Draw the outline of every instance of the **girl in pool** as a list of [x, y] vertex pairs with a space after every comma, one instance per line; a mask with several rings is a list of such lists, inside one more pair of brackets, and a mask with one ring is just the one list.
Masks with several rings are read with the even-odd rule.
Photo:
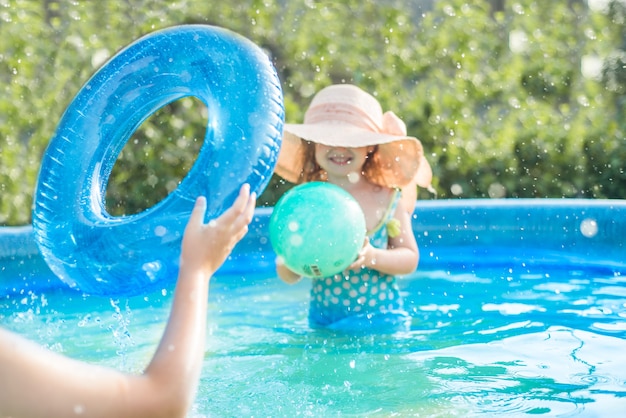
[[107, 368], [74, 360], [55, 353], [0, 328], [0, 417], [98, 417], [102, 418], [139, 417], [185, 417], [194, 399], [204, 357], [209, 283], [211, 277], [223, 263], [239, 240], [246, 234], [253, 215], [256, 200], [248, 185], [243, 185], [233, 206], [207, 225], [203, 222], [206, 209], [206, 199], [198, 198], [184, 233], [179, 274], [173, 299], [170, 316], [161, 341], [151, 361], [142, 375], [129, 375]]
[[[374, 97], [354, 85], [332, 85], [318, 92], [307, 110], [303, 124], [285, 124], [283, 142], [276, 169], [276, 173], [290, 182], [299, 184], [312, 181], [326, 181], [342, 187], [358, 201], [365, 215], [367, 230], [367, 238], [354, 263], [343, 272], [331, 277], [312, 279], [309, 321], [312, 327], [358, 330], [362, 329], [399, 330], [408, 328], [410, 318], [404, 310], [395, 276], [409, 274], [418, 267], [419, 253], [411, 222], [416, 196], [416, 185], [429, 188], [432, 177], [430, 166], [424, 157], [421, 142], [415, 138], [407, 136], [405, 124], [392, 112], [383, 113], [380, 105]], [[301, 277], [289, 269], [277, 258], [277, 273], [282, 280], [290, 284], [299, 281]]]

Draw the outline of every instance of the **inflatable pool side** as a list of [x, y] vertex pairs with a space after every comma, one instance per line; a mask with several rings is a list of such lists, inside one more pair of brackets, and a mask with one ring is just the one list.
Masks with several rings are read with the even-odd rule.
[[[419, 268], [428, 270], [465, 269], [469, 271], [476, 267], [487, 265], [506, 268], [522, 268], [542, 265], [572, 269], [580, 267], [607, 270], [613, 274], [626, 275], [626, 200], [546, 199], [468, 199], [464, 200], [435, 200], [418, 202], [414, 213], [413, 226], [421, 254]], [[32, 227], [0, 227], [0, 296], [68, 287], [50, 271], [35, 244]], [[274, 255], [269, 241], [268, 226], [272, 208], [258, 208], [248, 234], [238, 245], [232, 255], [219, 272], [243, 278], [250, 274], [274, 274]]]

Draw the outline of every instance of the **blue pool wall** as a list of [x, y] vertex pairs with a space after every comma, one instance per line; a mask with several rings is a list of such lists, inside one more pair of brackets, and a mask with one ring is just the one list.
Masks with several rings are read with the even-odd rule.
[[[420, 270], [471, 270], [481, 267], [513, 268], [526, 267], [596, 268], [612, 274], [626, 275], [626, 200], [550, 199], [466, 199], [462, 200], [431, 200], [418, 202], [413, 216], [413, 227], [420, 250]], [[0, 227], [0, 296], [67, 287], [48, 268], [35, 243], [31, 226]], [[258, 208], [248, 234], [237, 246], [218, 274], [238, 278], [259, 274], [274, 274], [275, 257], [269, 241], [268, 226], [272, 208]], [[584, 225], [597, 225], [597, 231], [585, 229]]]

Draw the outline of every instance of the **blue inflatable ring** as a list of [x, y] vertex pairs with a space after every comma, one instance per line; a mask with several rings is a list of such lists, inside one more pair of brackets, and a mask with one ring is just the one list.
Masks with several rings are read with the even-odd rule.
[[[173, 283], [177, 275], [182, 234], [195, 200], [201, 194], [208, 199], [207, 218], [218, 216], [233, 202], [241, 185], [246, 181], [257, 194], [265, 188], [273, 172], [280, 147], [284, 117], [282, 93], [276, 72], [266, 54], [250, 41], [228, 30], [204, 25], [182, 25], [155, 32], [140, 39], [118, 53], [83, 86], [65, 112], [43, 158], [36, 189], [33, 213], [33, 227], [37, 244], [50, 269], [65, 282], [85, 293], [103, 295], [135, 295]], [[187, 96], [196, 97], [207, 106], [209, 118], [203, 145], [192, 168], [177, 188], [159, 203], [141, 213], [132, 216], [114, 217], [105, 212], [104, 198], [109, 175], [124, 145], [143, 121], [163, 106]]]

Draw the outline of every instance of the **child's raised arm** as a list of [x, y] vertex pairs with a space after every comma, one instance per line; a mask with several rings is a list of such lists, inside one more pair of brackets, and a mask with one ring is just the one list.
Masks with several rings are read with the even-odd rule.
[[245, 184], [233, 206], [216, 219], [205, 225], [203, 221], [206, 208], [206, 200], [202, 197], [197, 200], [183, 236], [180, 272], [173, 299], [171, 314], [161, 341], [150, 363], [141, 376], [128, 375], [115, 370], [78, 361], [47, 350], [10, 332], [0, 329], [0, 417], [68, 417], [72, 416], [91, 417], [184, 417], [195, 396], [202, 364], [205, 342], [209, 281], [247, 231], [253, 215], [256, 197]]

